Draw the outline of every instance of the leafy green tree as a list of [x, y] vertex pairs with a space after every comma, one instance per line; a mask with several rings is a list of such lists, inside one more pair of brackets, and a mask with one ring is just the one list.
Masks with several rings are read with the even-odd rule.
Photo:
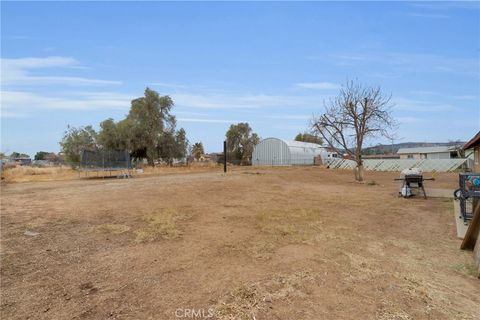
[[295, 140], [295, 141], [299, 141], [304, 142], [313, 143], [321, 145], [323, 142], [322, 138], [321, 137], [306, 133], [300, 133], [296, 135]]
[[185, 130], [182, 128], [175, 132], [171, 127], [161, 135], [159, 140], [158, 153], [160, 159], [161, 159], [170, 165], [173, 165], [173, 160], [176, 159], [180, 160], [185, 159], [187, 155], [188, 145], [188, 141]]
[[193, 145], [192, 150], [192, 154], [194, 158], [198, 160], [204, 153], [204, 148], [202, 142], [198, 142], [194, 144]]
[[186, 135], [186, 131], [182, 128], [180, 128], [176, 133], [175, 137], [176, 145], [176, 152], [175, 157], [178, 159], [182, 159], [186, 158], [188, 152], [189, 142]]
[[[146, 88], [144, 95], [145, 96], [132, 100], [130, 112], [127, 117], [130, 131], [130, 146], [133, 147], [137, 154], [143, 154], [147, 159], [150, 165], [154, 165], [154, 159], [159, 156], [158, 151], [167, 148], [169, 137], [162, 137], [166, 128], [174, 128], [175, 124], [175, 117], [169, 113], [174, 104], [172, 99], [168, 96], [160, 96], [156, 91]], [[163, 144], [163, 148], [159, 148], [161, 143]]]
[[34, 157], [34, 160], [46, 160], [46, 158], [45, 158], [49, 153], [50, 152], [40, 151], [36, 153]]
[[[172, 165], [174, 159], [182, 159], [186, 157], [188, 148], [188, 141], [185, 130], [182, 128], [177, 131], [175, 117], [169, 113], [174, 104], [170, 96], [162, 96], [147, 87], [143, 97], [132, 100], [130, 110], [126, 118], [118, 122], [110, 118], [100, 123], [100, 130], [97, 135], [90, 127], [75, 129], [70, 127], [61, 143], [63, 149], [67, 156], [67, 160], [71, 162], [79, 162], [79, 149], [88, 149], [92, 146], [110, 150], [128, 150], [133, 158], [147, 158], [149, 164], [153, 165], [155, 159], [161, 159]], [[77, 144], [82, 147], [76, 148]]]
[[53, 152], [51, 152], [44, 156], [44, 160], [50, 161], [53, 162], [58, 162], [59, 160], [59, 156]]
[[167, 164], [172, 165], [173, 165], [173, 161], [175, 157], [176, 149], [176, 144], [174, 132], [170, 131], [167, 131], [162, 134], [159, 139], [158, 150], [158, 152], [159, 158], [166, 162]]
[[95, 150], [98, 146], [96, 141], [97, 137], [97, 134], [91, 125], [86, 126], [77, 128], [68, 126], [60, 143], [63, 152], [64, 152], [66, 161], [74, 167], [80, 162], [80, 155], [82, 150]]
[[248, 123], [240, 123], [236, 124], [232, 124], [226, 134], [227, 148], [227, 159], [229, 158], [235, 161], [240, 161], [241, 166], [246, 162], [252, 161], [251, 159], [254, 147], [259, 143], [260, 139], [256, 133], [252, 133], [252, 130]]
[[10, 156], [10, 158], [29, 158], [30, 156], [26, 154], [23, 153], [13, 152], [12, 153]]
[[113, 119], [110, 118], [100, 123], [100, 132], [98, 133], [97, 140], [98, 145], [105, 149], [122, 151], [123, 150], [130, 150], [131, 140], [131, 133], [130, 131], [131, 127], [128, 121], [124, 120], [117, 123], [114, 122]]
[[97, 143], [102, 147], [106, 149], [113, 150], [118, 150], [119, 148], [118, 146], [120, 141], [117, 131], [117, 126], [113, 119], [110, 118], [100, 123], [100, 130], [97, 136]]

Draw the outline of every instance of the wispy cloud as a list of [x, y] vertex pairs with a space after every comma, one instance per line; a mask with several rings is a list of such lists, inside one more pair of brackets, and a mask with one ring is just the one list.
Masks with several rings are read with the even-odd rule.
[[435, 10], [448, 10], [455, 9], [476, 10], [480, 10], [480, 3], [477, 1], [421, 1], [419, 2], [410, 2], [409, 5], [413, 7], [420, 8]]
[[176, 114], [174, 115], [192, 116], [209, 116], [209, 114], [205, 113], [198, 112], [184, 111], [177, 111], [177, 109], [174, 113]]
[[25, 118], [27, 115], [23, 113], [9, 111], [5, 111], [1, 110], [0, 113], [0, 117], [3, 118]]
[[398, 116], [400, 117], [395, 117], [395, 118], [398, 122], [402, 124], [406, 124], [419, 123], [423, 121], [422, 119], [415, 117], [404, 117]]
[[383, 69], [382, 73], [377, 72], [375, 76], [388, 78], [397, 77], [410, 73], [428, 72], [458, 74], [467, 75], [477, 77], [480, 70], [480, 63], [477, 57], [473, 58], [461, 58], [451, 57], [429, 54], [394, 52], [377, 52], [338, 53], [330, 56], [338, 66], [370, 65], [375, 64], [376, 69]]
[[430, 113], [450, 111], [454, 109], [453, 105], [441, 103], [437, 103], [433, 101], [417, 100], [406, 98], [398, 97], [393, 100], [394, 104], [395, 104], [393, 109], [399, 111], [429, 112]]
[[285, 114], [283, 115], [276, 115], [264, 116], [267, 118], [285, 120], [308, 120], [312, 118], [312, 115], [297, 115]]
[[183, 118], [181, 117], [176, 119], [180, 122], [190, 122], [209, 123], [222, 123], [220, 124], [229, 123], [237, 123], [241, 121], [236, 120], [232, 120], [216, 119], [212, 119], [194, 118]]
[[307, 82], [303, 83], [297, 83], [296, 86], [299, 87], [309, 89], [328, 90], [335, 90], [340, 88], [340, 85], [336, 84], [337, 83], [325, 82]]
[[443, 14], [427, 13], [411, 12], [410, 12], [406, 15], [413, 17], [431, 19], [446, 19], [450, 18], [450, 16]]
[[115, 109], [123, 109], [128, 110], [132, 96], [129, 95], [105, 92], [85, 93], [72, 94], [67, 97], [63, 97], [44, 95], [22, 91], [1, 91], [0, 102], [2, 109], [2, 114], [5, 115], [21, 114], [25, 116], [39, 110], [92, 110]]
[[89, 85], [120, 85], [120, 81], [96, 79], [74, 76], [38, 75], [33, 75], [32, 70], [57, 68], [84, 69], [75, 58], [65, 57], [52, 56], [54, 57], [38, 58], [29, 57], [25, 58], [11, 59], [3, 58], [0, 60], [2, 71], [1, 81], [3, 86], [14, 85], [51, 85], [51, 84], [84, 86]]
[[322, 106], [323, 102], [324, 96], [308, 96], [280, 95], [258, 94], [243, 94], [239, 93], [225, 94], [200, 94], [178, 93], [173, 96], [176, 105], [185, 107], [209, 109], [249, 109], [268, 108], [275, 107], [279, 108], [290, 107]]
[[438, 95], [441, 93], [435, 92], [437, 91], [423, 90], [412, 90], [408, 93], [412, 94], [425, 95]]
[[167, 88], [180, 89], [185, 89], [190, 87], [190, 86], [182, 84], [171, 83], [161, 82], [151, 82], [153, 83], [149, 83], [149, 85], [161, 87]]
[[451, 95], [445, 93], [433, 91], [425, 90], [413, 90], [409, 92], [411, 94], [423, 96], [429, 96], [440, 97], [449, 99], [462, 100], [466, 100], [470, 101], [479, 100], [480, 96], [478, 95], [455, 95], [451, 94]]
[[472, 95], [456, 95], [458, 96], [453, 96], [453, 98], [460, 100], [468, 100], [472, 101], [475, 100], [479, 100], [480, 97], [477, 95], [478, 96]]
[[31, 37], [24, 35], [12, 35], [8, 36], [5, 36], [5, 39], [20, 40], [27, 40], [31, 39]]

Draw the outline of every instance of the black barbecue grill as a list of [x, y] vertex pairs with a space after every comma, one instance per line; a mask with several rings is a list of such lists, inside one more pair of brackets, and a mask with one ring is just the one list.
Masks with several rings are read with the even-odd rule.
[[425, 199], [427, 199], [427, 197], [424, 186], [424, 181], [429, 180], [434, 180], [434, 178], [424, 178], [420, 170], [415, 170], [410, 169], [402, 171], [401, 178], [394, 179], [398, 181], [403, 181], [399, 194], [405, 198], [417, 195], [411, 191], [415, 190], [421, 190]]

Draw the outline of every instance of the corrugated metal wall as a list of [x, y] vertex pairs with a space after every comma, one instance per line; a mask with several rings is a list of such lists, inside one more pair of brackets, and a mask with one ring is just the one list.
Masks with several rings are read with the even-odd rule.
[[450, 159], [450, 152], [444, 152], [440, 153], [432, 153], [426, 154], [426, 159]]
[[319, 148], [303, 147], [289, 146], [290, 151], [291, 155], [291, 164], [300, 165], [313, 165], [314, 161], [314, 157], [321, 154], [321, 150]]
[[252, 156], [252, 165], [289, 165], [290, 163], [290, 151], [288, 145], [283, 141], [279, 139], [273, 138], [268, 138], [261, 141], [254, 149]]

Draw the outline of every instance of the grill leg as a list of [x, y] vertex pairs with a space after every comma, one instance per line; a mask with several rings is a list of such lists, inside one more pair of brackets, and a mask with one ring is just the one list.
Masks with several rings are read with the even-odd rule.
[[424, 198], [425, 199], [427, 199], [426, 193], [424, 187], [422, 183], [421, 188], [423, 192]]

